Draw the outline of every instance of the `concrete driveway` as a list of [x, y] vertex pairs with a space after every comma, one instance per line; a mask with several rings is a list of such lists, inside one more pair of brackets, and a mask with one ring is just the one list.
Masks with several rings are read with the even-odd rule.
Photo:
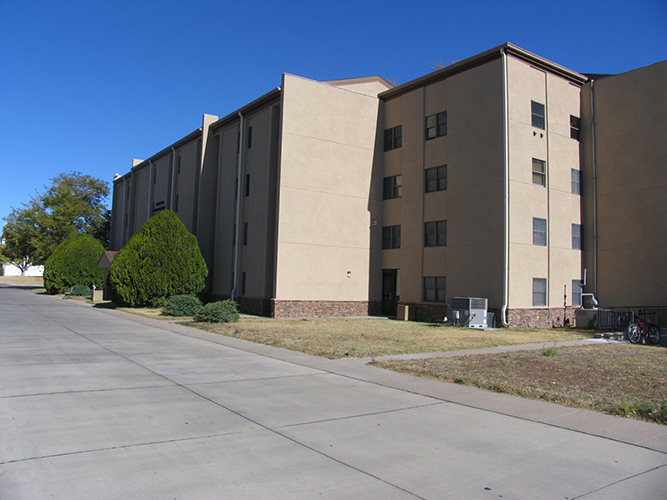
[[109, 310], [97, 309], [77, 301], [43, 296], [21, 288], [0, 286], [0, 499], [180, 498], [262, 499], [322, 498], [621, 499], [663, 499], [667, 497], [667, 427], [618, 418], [386, 372], [355, 360], [330, 361]]

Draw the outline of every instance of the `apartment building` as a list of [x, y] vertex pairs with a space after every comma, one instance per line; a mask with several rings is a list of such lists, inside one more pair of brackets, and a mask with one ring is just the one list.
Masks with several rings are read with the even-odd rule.
[[[198, 239], [209, 269], [206, 298], [234, 298], [243, 310], [273, 317], [308, 317], [395, 314], [400, 305], [415, 320], [442, 319], [452, 297], [485, 297], [500, 326], [561, 326], [580, 303], [582, 291], [595, 291], [603, 300], [667, 300], [664, 285], [653, 295], [627, 295], [622, 291], [624, 276], [612, 276], [621, 260], [653, 259], [643, 249], [632, 255], [619, 249], [614, 232], [618, 221], [635, 230], [647, 207], [637, 205], [650, 185], [654, 196], [665, 194], [664, 172], [636, 185], [624, 182], [630, 157], [639, 158], [645, 148], [657, 147], [647, 158], [664, 165], [665, 148], [655, 142], [664, 134], [664, 103], [654, 107], [648, 123], [639, 124], [635, 106], [616, 109], [633, 92], [645, 92], [646, 107], [666, 80], [664, 64], [613, 77], [591, 79], [508, 43], [396, 87], [379, 77], [320, 82], [283, 74], [281, 86], [223, 118], [204, 114], [202, 127], [148, 159], [134, 162], [131, 171], [114, 179], [112, 249], [118, 250], [153, 213], [171, 208]], [[663, 235], [659, 232], [646, 248], [661, 256]], [[664, 222], [664, 209], [656, 204], [650, 224]], [[642, 177], [651, 177], [655, 163], [633, 170]], [[629, 189], [623, 194], [613, 188], [620, 182]], [[631, 130], [647, 132], [639, 142]], [[594, 190], [604, 171], [609, 178]], [[623, 211], [618, 199], [634, 208]]]

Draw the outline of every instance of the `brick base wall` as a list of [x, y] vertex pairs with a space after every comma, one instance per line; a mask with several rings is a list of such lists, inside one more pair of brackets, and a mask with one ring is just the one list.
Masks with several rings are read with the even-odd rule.
[[378, 315], [381, 307], [380, 303], [365, 301], [295, 301], [271, 299], [271, 316], [275, 318], [315, 318], [340, 317]]
[[542, 328], [563, 327], [565, 324], [565, 320], [569, 320], [569, 325], [575, 325], [575, 320], [576, 308], [572, 307], [562, 308], [550, 308], [512, 309], [508, 309], [508, 325], [512, 328]]
[[399, 305], [404, 305], [409, 307], [409, 319], [412, 321], [437, 323], [442, 322], [443, 318], [447, 315], [447, 305], [443, 304], [406, 303], [402, 303]]

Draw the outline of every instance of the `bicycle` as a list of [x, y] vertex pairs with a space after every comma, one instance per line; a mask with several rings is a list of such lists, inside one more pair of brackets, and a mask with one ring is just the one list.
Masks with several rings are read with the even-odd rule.
[[[637, 316], [633, 315], [633, 321], [628, 325], [627, 332], [627, 337], [630, 342], [634, 344], [639, 343], [642, 337], [647, 337], [651, 343], [656, 345], [660, 343], [661, 336], [659, 326], [646, 320], [643, 320]], [[649, 315], [656, 313], [648, 313]]]

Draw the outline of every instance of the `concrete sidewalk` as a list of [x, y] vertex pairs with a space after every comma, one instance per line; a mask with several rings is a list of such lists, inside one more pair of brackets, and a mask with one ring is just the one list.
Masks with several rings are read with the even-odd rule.
[[66, 301], [0, 285], [0, 499], [67, 498], [511, 498], [664, 499], [667, 480], [667, 427], [572, 409], [389, 372], [365, 365], [364, 360], [327, 360], [111, 310], [96, 309], [78, 301]]

